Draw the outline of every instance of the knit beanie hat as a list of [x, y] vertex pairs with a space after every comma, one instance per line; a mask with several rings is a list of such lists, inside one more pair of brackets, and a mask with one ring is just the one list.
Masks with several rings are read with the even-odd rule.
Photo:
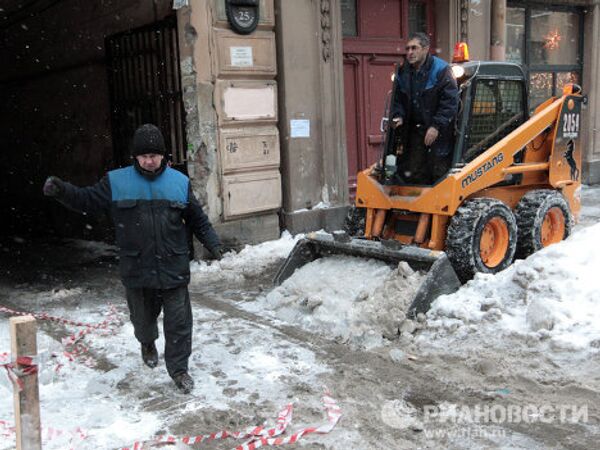
[[135, 156], [150, 153], [165, 155], [166, 151], [163, 135], [159, 129], [154, 124], [143, 124], [135, 132], [133, 138], [133, 142], [132, 155]]

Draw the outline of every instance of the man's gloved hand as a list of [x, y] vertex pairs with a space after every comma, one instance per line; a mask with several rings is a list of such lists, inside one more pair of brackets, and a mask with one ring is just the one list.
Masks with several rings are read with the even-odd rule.
[[399, 117], [394, 117], [392, 120], [392, 128], [395, 129], [403, 125], [403, 118], [398, 116]]
[[51, 197], [55, 197], [59, 196], [63, 194], [65, 189], [63, 181], [59, 178], [55, 176], [51, 176], [46, 179], [43, 188], [43, 192], [45, 196]]
[[210, 259], [217, 260], [221, 260], [223, 255], [223, 248], [221, 247], [217, 247], [210, 250], [209, 250], [211, 257]]

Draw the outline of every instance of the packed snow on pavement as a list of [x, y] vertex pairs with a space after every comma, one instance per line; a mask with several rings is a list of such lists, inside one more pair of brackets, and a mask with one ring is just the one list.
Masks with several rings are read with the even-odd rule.
[[[227, 429], [234, 431], [265, 423], [273, 425], [277, 413], [288, 401], [296, 402], [293, 429], [325, 421], [319, 394], [327, 383], [345, 415], [331, 434], [305, 438], [308, 448], [546, 448], [554, 441], [556, 448], [590, 448], [598, 437], [598, 413], [592, 403], [599, 397], [600, 337], [600, 279], [596, 274], [600, 256], [591, 247], [600, 240], [600, 226], [596, 203], [585, 210], [583, 223], [569, 239], [546, 249], [496, 275], [479, 275], [454, 294], [440, 297], [420, 321], [409, 321], [405, 314], [413, 290], [423, 277], [404, 264], [391, 268], [379, 262], [346, 257], [326, 258], [303, 267], [279, 287], [272, 288], [268, 280], [299, 238], [284, 234], [281, 239], [228, 253], [221, 261], [192, 263], [192, 299], [194, 318], [194, 336], [190, 372], [197, 384], [191, 396], [178, 394], [162, 365], [153, 370], [143, 366], [114, 268], [106, 278], [95, 279], [111, 267], [97, 267], [73, 280], [49, 272], [35, 281], [13, 285], [0, 282], [0, 306], [94, 324], [109, 320], [107, 327], [91, 333], [83, 340], [89, 351], [71, 361], [61, 340], [81, 329], [68, 324], [39, 321], [40, 393], [43, 427], [67, 431], [64, 435], [45, 441], [45, 449], [122, 448], [160, 434], [193, 435]], [[419, 407], [430, 402], [487, 402], [499, 397], [512, 402], [590, 402], [590, 425], [574, 429], [549, 424], [547, 428], [507, 425], [510, 433], [498, 439], [490, 436], [430, 437]], [[0, 450], [14, 448], [12, 386], [6, 377], [0, 377]], [[114, 247], [82, 243], [85, 261], [110, 255]], [[0, 313], [0, 354], [10, 351], [8, 314]], [[232, 441], [208, 448], [233, 448], [237, 443]], [[161, 336], [158, 346], [161, 359], [164, 342]]]

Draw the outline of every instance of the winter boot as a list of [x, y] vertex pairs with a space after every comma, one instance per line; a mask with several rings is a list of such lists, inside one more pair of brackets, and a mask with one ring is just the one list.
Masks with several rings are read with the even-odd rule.
[[154, 342], [147, 344], [141, 343], [141, 350], [142, 358], [144, 362], [147, 366], [151, 368], [155, 368], [158, 364], [158, 353]]
[[182, 393], [187, 394], [191, 392], [194, 387], [194, 382], [190, 375], [186, 372], [181, 372], [173, 376], [173, 379], [177, 387]]

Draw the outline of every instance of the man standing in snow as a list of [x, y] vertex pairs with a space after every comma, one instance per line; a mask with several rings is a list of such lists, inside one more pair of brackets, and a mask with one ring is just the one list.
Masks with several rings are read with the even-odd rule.
[[181, 392], [190, 393], [195, 383], [188, 373], [188, 361], [191, 353], [192, 331], [192, 315], [187, 285], [190, 279], [189, 254], [186, 226], [190, 227], [195, 235], [217, 260], [221, 258], [221, 242], [191, 189], [189, 178], [166, 165], [164, 138], [159, 129], [150, 123], [136, 129], [133, 139], [133, 166], [111, 171], [93, 186], [80, 188], [51, 175], [46, 181], [42, 190], [46, 196], [53, 197], [68, 207], [87, 213], [108, 210], [114, 222], [120, 259], [119, 266], [136, 338], [141, 344], [141, 352], [144, 363], [153, 369], [158, 363], [158, 353], [154, 342], [158, 337], [157, 320], [162, 308], [164, 313], [165, 359], [168, 372]]

